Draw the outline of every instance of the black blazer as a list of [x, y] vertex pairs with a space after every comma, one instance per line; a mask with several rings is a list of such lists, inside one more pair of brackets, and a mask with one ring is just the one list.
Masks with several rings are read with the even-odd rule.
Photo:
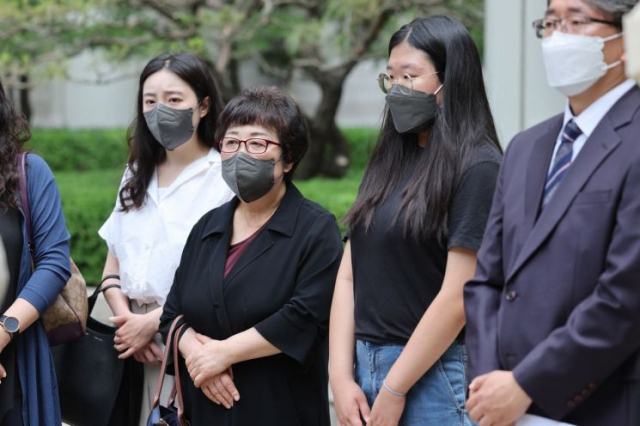
[[640, 404], [640, 199], [640, 88], [634, 87], [617, 102], [598, 125], [569, 169], [549, 204], [540, 212], [541, 197], [554, 146], [562, 124], [562, 116], [557, 116], [518, 135], [509, 146], [500, 173], [491, 214], [478, 259], [476, 277], [465, 286], [465, 306], [468, 324], [466, 333], [470, 379], [496, 369], [513, 371], [516, 379], [533, 400], [532, 412], [584, 426], [595, 425], [637, 426], [640, 422], [637, 411]]
[[189, 237], [161, 318], [161, 331], [166, 335], [169, 326], [177, 315], [184, 314], [186, 322], [196, 331], [215, 339], [224, 339], [253, 327], [282, 353], [274, 356], [243, 362], [233, 366], [234, 380], [242, 398], [229, 410], [212, 403], [192, 382], [181, 359], [180, 365], [187, 418], [195, 425], [265, 425], [326, 426], [330, 424], [327, 389], [328, 340], [327, 335], [330, 306], [342, 249], [339, 231], [334, 216], [318, 205], [304, 198], [293, 184], [289, 184], [286, 194], [277, 210], [265, 227], [242, 255], [224, 280], [223, 275], [232, 229], [233, 215], [238, 203], [237, 198], [206, 214], [194, 227]]

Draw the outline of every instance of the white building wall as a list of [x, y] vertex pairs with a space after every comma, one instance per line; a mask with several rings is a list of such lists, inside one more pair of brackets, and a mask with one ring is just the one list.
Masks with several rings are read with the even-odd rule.
[[562, 111], [566, 102], [566, 98], [547, 85], [545, 72], [540, 49], [540, 40], [536, 38], [531, 24], [534, 20], [542, 17], [547, 5], [546, 0], [485, 0], [485, 78], [488, 94], [501, 141], [504, 146], [520, 131], [548, 118]]
[[[99, 55], [85, 53], [72, 60], [69, 69], [70, 81], [60, 79], [38, 85], [31, 93], [31, 98], [33, 113], [32, 123], [34, 127], [104, 128], [121, 128], [129, 125], [134, 116], [139, 73], [145, 65], [144, 61], [112, 66], [108, 66], [101, 62]], [[378, 88], [376, 77], [380, 71], [382, 65], [372, 62], [364, 62], [355, 68], [346, 81], [337, 119], [340, 126], [357, 127], [366, 127], [379, 126], [384, 105], [384, 96]], [[315, 83], [296, 78], [288, 89], [304, 110], [310, 113], [315, 109], [320, 97], [320, 92]], [[242, 69], [240, 77], [243, 85], [260, 84], [275, 84], [272, 80], [259, 74], [253, 65], [249, 64]], [[106, 84], [89, 84], [88, 82], [101, 79], [108, 81], [117, 76], [117, 82]]]
[[[32, 123], [34, 127], [102, 128], [121, 128], [129, 125], [133, 117], [137, 92], [137, 78], [145, 63], [129, 63], [116, 66], [108, 65], [98, 54], [85, 53], [78, 56], [71, 61], [68, 71], [70, 81], [57, 79], [40, 85], [31, 92], [31, 101], [33, 112]], [[111, 81], [115, 77], [116, 81], [106, 84], [90, 84], [91, 81]]]

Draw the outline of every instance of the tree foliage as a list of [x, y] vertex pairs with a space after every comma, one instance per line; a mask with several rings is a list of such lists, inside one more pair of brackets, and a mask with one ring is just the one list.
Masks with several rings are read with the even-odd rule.
[[276, 78], [279, 83], [286, 86], [296, 74], [316, 82], [321, 92], [321, 99], [315, 112], [309, 116], [313, 144], [307, 159], [298, 171], [307, 178], [320, 173], [330, 176], [343, 176], [348, 165], [348, 146], [335, 121], [344, 82], [351, 71], [361, 60], [386, 58], [386, 46], [391, 33], [404, 23], [416, 16], [444, 13], [455, 16], [468, 26], [476, 37], [481, 34], [483, 14], [483, 0], [4, 0], [0, 12], [0, 78], [10, 87], [25, 87], [56, 75], [65, 75], [67, 60], [88, 49], [99, 49], [106, 60], [117, 63], [133, 58], [147, 58], [168, 51], [189, 51], [200, 55], [209, 65], [221, 85], [224, 97], [228, 99], [243, 87], [240, 75], [241, 64], [251, 61], [258, 64], [262, 72]]

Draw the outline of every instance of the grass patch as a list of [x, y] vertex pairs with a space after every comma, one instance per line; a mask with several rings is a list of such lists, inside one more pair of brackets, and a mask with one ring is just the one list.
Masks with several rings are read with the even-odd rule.
[[305, 197], [321, 205], [335, 215], [339, 222], [341, 230], [344, 231], [345, 228], [341, 221], [355, 200], [357, 192], [362, 176], [363, 170], [350, 169], [347, 175], [341, 179], [336, 179], [316, 178], [305, 181], [294, 181], [295, 185], [298, 187]]

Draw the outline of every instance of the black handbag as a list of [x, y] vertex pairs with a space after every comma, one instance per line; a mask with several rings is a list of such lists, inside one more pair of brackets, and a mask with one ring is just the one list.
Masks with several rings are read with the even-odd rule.
[[[189, 426], [190, 422], [185, 418], [184, 411], [183, 395], [181, 390], [180, 375], [178, 363], [178, 356], [179, 352], [178, 343], [178, 337], [186, 324], [182, 324], [176, 331], [176, 326], [183, 316], [179, 315], [173, 322], [170, 328], [164, 353], [161, 369], [159, 373], [153, 400], [151, 412], [147, 420], [147, 426]], [[172, 350], [173, 345], [173, 356], [175, 372], [175, 384], [168, 402], [167, 406], [160, 406], [160, 397], [166, 372], [166, 369]], [[175, 403], [176, 395], [178, 400], [178, 406], [176, 410]]]
[[117, 328], [102, 323], [92, 318], [91, 314], [98, 296], [101, 292], [118, 285], [110, 285], [103, 288], [100, 285], [88, 299], [89, 311], [85, 336], [78, 340], [57, 346], [52, 349], [58, 384], [62, 418], [64, 422], [74, 426], [138, 426], [142, 399], [144, 375], [143, 365], [131, 357], [125, 360], [118, 359], [119, 352], [114, 348], [114, 336]]

